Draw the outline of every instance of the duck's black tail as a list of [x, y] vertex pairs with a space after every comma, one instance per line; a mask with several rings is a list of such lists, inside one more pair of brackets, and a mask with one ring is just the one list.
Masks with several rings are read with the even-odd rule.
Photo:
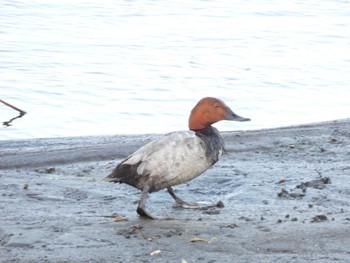
[[106, 182], [121, 183], [121, 179], [119, 175], [118, 177], [118, 167], [114, 169], [109, 175], [102, 179], [100, 180]]

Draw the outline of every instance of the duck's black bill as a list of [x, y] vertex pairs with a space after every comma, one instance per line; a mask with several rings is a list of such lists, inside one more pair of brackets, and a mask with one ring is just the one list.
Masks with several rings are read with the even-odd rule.
[[251, 119], [249, 118], [245, 118], [240, 116], [236, 114], [230, 109], [228, 109], [228, 112], [226, 116], [225, 120], [229, 120], [243, 122], [247, 121], [251, 121]]

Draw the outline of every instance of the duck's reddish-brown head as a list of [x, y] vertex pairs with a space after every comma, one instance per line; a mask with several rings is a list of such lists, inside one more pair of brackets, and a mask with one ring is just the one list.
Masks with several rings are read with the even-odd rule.
[[212, 124], [217, 122], [221, 120], [244, 121], [250, 121], [250, 119], [241, 117], [234, 113], [225, 103], [220, 100], [216, 98], [211, 97], [207, 97], [200, 100], [194, 108], [192, 109], [189, 120], [189, 129], [195, 131], [201, 130], [212, 125]]

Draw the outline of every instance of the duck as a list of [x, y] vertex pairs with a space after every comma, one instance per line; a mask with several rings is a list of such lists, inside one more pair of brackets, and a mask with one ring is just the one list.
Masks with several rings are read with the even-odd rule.
[[156, 219], [159, 217], [153, 215], [146, 210], [146, 202], [149, 194], [166, 188], [168, 192], [175, 201], [175, 206], [186, 208], [196, 208], [204, 206], [202, 205], [211, 206], [214, 204], [204, 204], [204, 202], [186, 202], [176, 195], [172, 187], [189, 181], [201, 175], [218, 161], [225, 151], [224, 140], [217, 128], [211, 126], [216, 122], [224, 120], [241, 122], [250, 121], [250, 119], [242, 117], [233, 112], [222, 100], [212, 97], [205, 97], [200, 100], [191, 111], [188, 122], [189, 130], [172, 132], [162, 136], [161, 137], [146, 144], [128, 156], [115, 167], [115, 169], [102, 181], [117, 183], [124, 183], [129, 185], [142, 191], [141, 196], [136, 210], [139, 215], [150, 219]]

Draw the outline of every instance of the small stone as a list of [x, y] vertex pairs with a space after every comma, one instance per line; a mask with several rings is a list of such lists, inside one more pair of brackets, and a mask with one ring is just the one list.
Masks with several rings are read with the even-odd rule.
[[159, 250], [156, 250], [150, 253], [151, 256], [158, 256], [161, 252], [161, 250], [157, 249]]
[[323, 215], [317, 215], [313, 217], [311, 221], [313, 223], [323, 222], [328, 220], [327, 216]]

